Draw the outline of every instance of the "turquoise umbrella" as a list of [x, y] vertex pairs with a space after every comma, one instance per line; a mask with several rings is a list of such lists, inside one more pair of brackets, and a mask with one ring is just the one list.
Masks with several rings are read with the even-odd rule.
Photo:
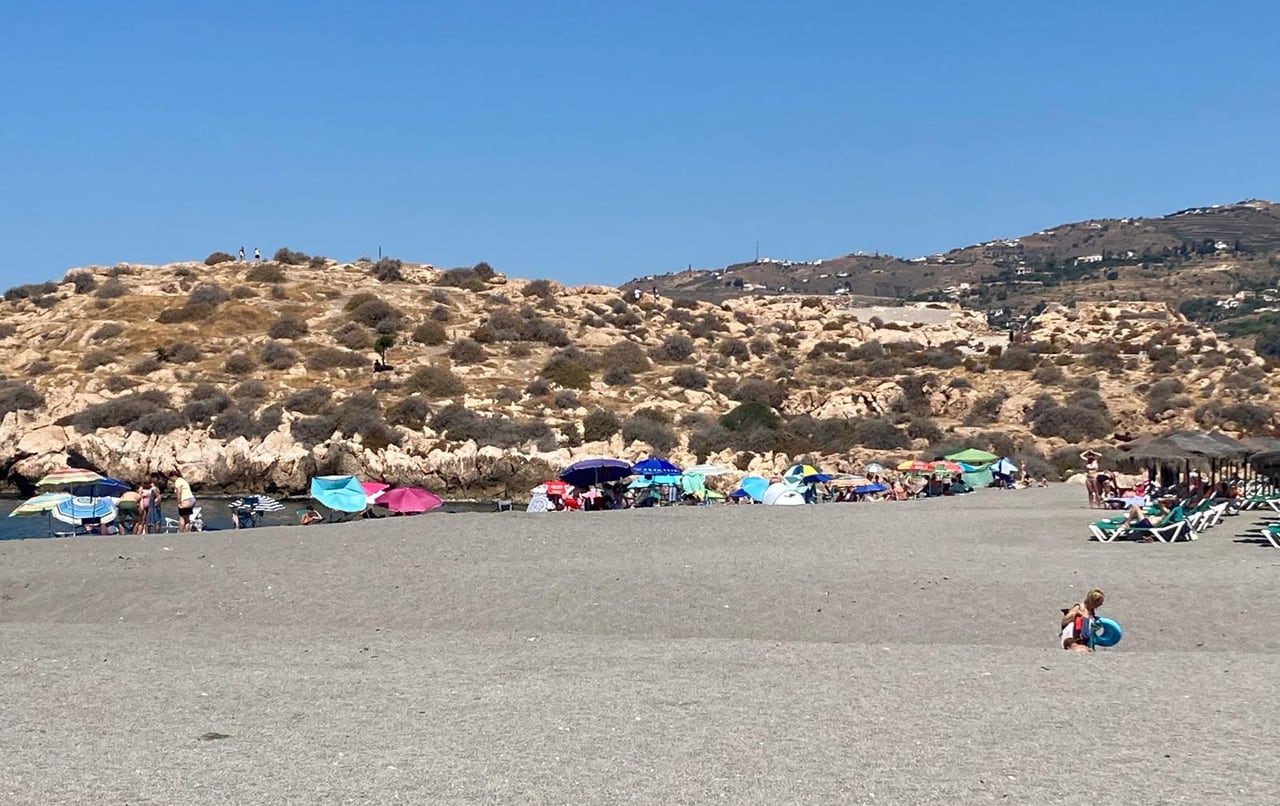
[[346, 513], [361, 513], [367, 508], [367, 495], [359, 481], [353, 476], [318, 476], [311, 479], [310, 487], [310, 497], [329, 509]]

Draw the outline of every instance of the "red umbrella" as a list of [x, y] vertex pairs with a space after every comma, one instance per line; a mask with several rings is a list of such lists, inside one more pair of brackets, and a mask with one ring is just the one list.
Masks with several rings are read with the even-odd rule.
[[964, 469], [957, 463], [952, 461], [944, 461], [940, 460], [933, 463], [931, 467], [935, 470], [945, 470], [951, 473], [962, 473]]
[[379, 497], [377, 504], [394, 512], [409, 513], [420, 513], [442, 506], [443, 501], [433, 493], [421, 488], [410, 487], [408, 488], [396, 488], [388, 490]]
[[568, 493], [568, 486], [564, 481], [558, 480], [552, 480], [544, 483], [546, 494], [563, 497]]

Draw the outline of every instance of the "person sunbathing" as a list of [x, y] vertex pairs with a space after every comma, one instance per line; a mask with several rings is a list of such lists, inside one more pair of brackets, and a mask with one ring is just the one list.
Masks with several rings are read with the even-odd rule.
[[1063, 609], [1060, 625], [1061, 635], [1061, 645], [1064, 650], [1086, 652], [1092, 651], [1087, 630], [1091, 629], [1090, 623], [1096, 618], [1096, 613], [1105, 601], [1105, 594], [1099, 589], [1092, 589], [1087, 594], [1083, 602], [1074, 603], [1070, 608]]
[[321, 523], [324, 517], [312, 506], [308, 506], [299, 517], [300, 524], [306, 526]]
[[[1123, 529], [1151, 529], [1167, 525], [1172, 511], [1165, 501], [1160, 501], [1157, 505], [1159, 510], [1157, 519], [1153, 521], [1152, 516], [1147, 514], [1137, 505], [1131, 505], [1121, 527]], [[1154, 537], [1147, 535], [1141, 538], [1141, 542], [1154, 542]]]

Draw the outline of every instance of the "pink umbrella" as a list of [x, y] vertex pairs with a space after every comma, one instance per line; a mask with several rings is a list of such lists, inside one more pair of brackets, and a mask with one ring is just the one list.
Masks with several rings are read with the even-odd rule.
[[376, 481], [364, 481], [360, 483], [365, 493], [367, 503], [371, 505], [377, 502], [380, 497], [390, 486], [389, 484]]
[[444, 503], [438, 496], [422, 488], [410, 487], [408, 488], [396, 488], [385, 491], [378, 499], [377, 504], [394, 512], [409, 513], [416, 513], [425, 512], [440, 506]]

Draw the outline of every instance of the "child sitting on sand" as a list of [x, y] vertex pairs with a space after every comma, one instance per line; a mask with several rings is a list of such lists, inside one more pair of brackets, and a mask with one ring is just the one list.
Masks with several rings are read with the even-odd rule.
[[1088, 629], [1086, 622], [1091, 622], [1096, 616], [1097, 609], [1101, 607], [1105, 599], [1104, 593], [1099, 589], [1092, 589], [1087, 593], [1083, 602], [1073, 604], [1069, 609], [1063, 609], [1060, 627], [1062, 648], [1066, 650], [1087, 652], [1092, 651], [1088, 637], [1084, 630]]

